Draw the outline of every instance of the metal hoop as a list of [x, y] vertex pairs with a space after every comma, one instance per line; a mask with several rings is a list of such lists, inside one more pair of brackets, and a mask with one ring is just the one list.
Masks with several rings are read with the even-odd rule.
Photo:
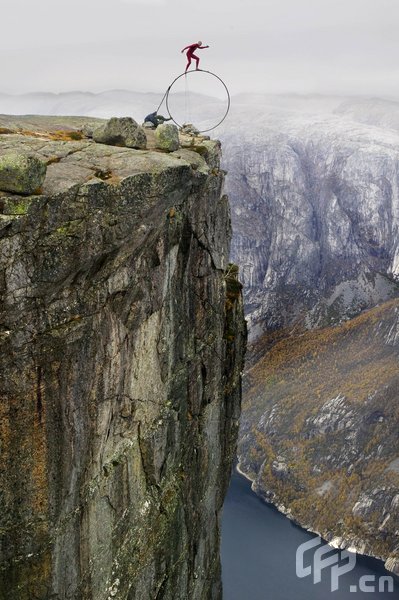
[[199, 131], [199, 133], [203, 133], [214, 130], [216, 128], [221, 125], [226, 118], [228, 114], [230, 109], [231, 101], [229, 90], [224, 82], [220, 77], [213, 73], [209, 71], [200, 69], [194, 69], [181, 74], [173, 80], [166, 93], [166, 106], [169, 116], [180, 129], [183, 126], [176, 121], [171, 113], [169, 106], [169, 94], [173, 86], [181, 77], [185, 76], [189, 73], [202, 72], [210, 74], [221, 82], [226, 92], [227, 96], [227, 108], [225, 113], [223, 117], [217, 124], [210, 128], [203, 130]]

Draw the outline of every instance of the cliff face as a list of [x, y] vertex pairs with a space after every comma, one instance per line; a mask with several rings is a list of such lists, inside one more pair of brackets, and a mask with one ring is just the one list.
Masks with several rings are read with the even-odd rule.
[[[240, 467], [254, 480], [254, 489], [306, 527], [315, 530], [334, 543], [383, 558], [389, 568], [399, 573], [398, 520], [399, 482], [397, 465], [399, 457], [398, 339], [397, 335], [399, 255], [399, 137], [391, 108], [382, 119], [383, 103], [345, 103], [332, 114], [333, 104], [319, 108], [311, 97], [295, 110], [266, 106], [246, 107], [246, 125], [237, 114], [236, 130], [226, 130], [223, 137], [233, 220], [233, 258], [242, 266], [246, 304], [252, 341], [247, 365], [239, 447]], [[380, 124], [377, 128], [354, 120]], [[389, 122], [391, 129], [384, 129], [383, 122]]]
[[225, 133], [226, 167], [229, 173], [228, 191], [232, 206], [234, 236], [232, 254], [235, 261], [242, 265], [247, 309], [253, 338], [269, 329], [279, 329], [301, 319], [308, 328], [338, 322], [397, 295], [397, 287], [394, 282], [399, 273], [399, 205], [398, 184], [399, 162], [399, 136], [397, 132], [370, 127], [347, 121], [337, 116], [299, 116], [272, 114], [259, 121], [257, 131], [252, 128]]
[[[220, 599], [219, 517], [234, 457], [240, 407], [240, 384], [245, 334], [239, 285], [231, 269], [226, 272], [230, 241], [229, 200], [222, 195], [223, 175], [219, 168], [220, 147], [217, 142], [182, 139], [183, 148], [171, 154], [99, 145], [87, 139], [74, 141], [53, 131], [61, 128], [59, 122], [34, 119], [28, 125], [35, 130], [1, 135], [0, 154], [16, 149], [40, 157], [49, 164], [42, 195], [26, 197], [1, 195], [1, 286], [2, 290], [1, 339], [1, 486], [1, 598], [27, 599]], [[62, 128], [81, 128], [82, 123], [62, 118]]]

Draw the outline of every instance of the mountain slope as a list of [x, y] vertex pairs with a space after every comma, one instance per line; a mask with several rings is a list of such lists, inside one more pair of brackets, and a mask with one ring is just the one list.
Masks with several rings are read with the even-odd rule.
[[325, 538], [383, 558], [391, 568], [399, 568], [399, 545], [397, 539], [399, 524], [399, 454], [398, 441], [399, 419], [399, 300], [395, 299], [368, 311], [340, 326], [306, 331], [296, 329], [267, 335], [254, 344], [246, 376], [239, 453], [240, 467], [254, 479], [256, 490], [306, 527], [320, 532]]
[[399, 135], [393, 131], [385, 131], [347, 121], [331, 115], [308, 116], [281, 112], [260, 118], [256, 131], [254, 122], [244, 129], [240, 121], [236, 130], [224, 133], [225, 165], [229, 173], [227, 188], [231, 198], [234, 235], [232, 252], [234, 260], [242, 264], [246, 295], [246, 303], [253, 337], [266, 329], [284, 327], [300, 319], [310, 326], [323, 325], [356, 315], [359, 311], [395, 296], [396, 288], [394, 281], [399, 272], [399, 204], [398, 185], [399, 163]]

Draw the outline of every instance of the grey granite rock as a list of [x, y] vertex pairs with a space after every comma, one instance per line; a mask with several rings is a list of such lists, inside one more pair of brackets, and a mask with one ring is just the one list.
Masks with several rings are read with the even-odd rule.
[[0, 155], [0, 190], [25, 195], [29, 195], [40, 191], [46, 175], [46, 163], [36, 157], [23, 154], [11, 153]]
[[326, 116], [292, 113], [287, 111], [260, 118], [256, 124], [239, 122], [222, 136], [224, 147], [224, 163], [228, 171], [227, 190], [231, 199], [234, 236], [232, 251], [233, 259], [242, 266], [252, 336], [256, 337], [267, 329], [288, 326], [300, 318], [310, 327], [337, 323], [396, 295], [395, 281], [399, 276], [399, 231], [398, 224], [399, 198], [396, 181], [399, 162], [399, 136], [397, 132], [363, 125], [331, 115]]
[[138, 125], [136, 121], [130, 117], [124, 117], [120, 118], [114, 117], [102, 125], [101, 125], [93, 131], [93, 139], [98, 143], [119, 146], [124, 146], [129, 148], [144, 149], [146, 148], [146, 137], [142, 127]]
[[[0, 354], [1, 383], [0, 426], [1, 445], [0, 484], [2, 491], [0, 568], [0, 596], [6, 598], [53, 600], [143, 600], [149, 598], [204, 600], [220, 600], [220, 514], [235, 454], [240, 408], [240, 384], [245, 338], [240, 286], [236, 272], [228, 268], [230, 227], [228, 199], [222, 194], [223, 174], [208, 166], [200, 156], [199, 168], [190, 152], [184, 156], [99, 145], [89, 140], [62, 142], [27, 135], [0, 134], [0, 155], [11, 147], [24, 149], [49, 162], [43, 195], [26, 197], [3, 195], [0, 199], [0, 267], [1, 303]], [[214, 161], [220, 146], [214, 142]]]
[[176, 151], [179, 147], [179, 136], [177, 127], [175, 125], [168, 123], [163, 123], [158, 126], [155, 131], [155, 136], [157, 147], [160, 149], [170, 152]]
[[193, 124], [189, 123], [185, 123], [181, 128], [181, 132], [185, 134], [191, 135], [195, 135], [194, 136], [199, 134], [199, 131]]

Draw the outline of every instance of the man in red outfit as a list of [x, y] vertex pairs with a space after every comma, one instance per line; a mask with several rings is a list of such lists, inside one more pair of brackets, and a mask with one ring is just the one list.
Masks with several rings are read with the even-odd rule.
[[197, 42], [199, 43], [192, 44], [186, 47], [181, 51], [182, 53], [186, 50], [188, 50], [186, 55], [188, 60], [187, 66], [186, 67], [186, 73], [191, 64], [193, 58], [196, 62], [196, 68], [198, 71], [199, 65], [199, 57], [198, 57], [193, 53], [198, 49], [202, 49], [209, 48], [209, 46], [202, 46], [202, 41]]

